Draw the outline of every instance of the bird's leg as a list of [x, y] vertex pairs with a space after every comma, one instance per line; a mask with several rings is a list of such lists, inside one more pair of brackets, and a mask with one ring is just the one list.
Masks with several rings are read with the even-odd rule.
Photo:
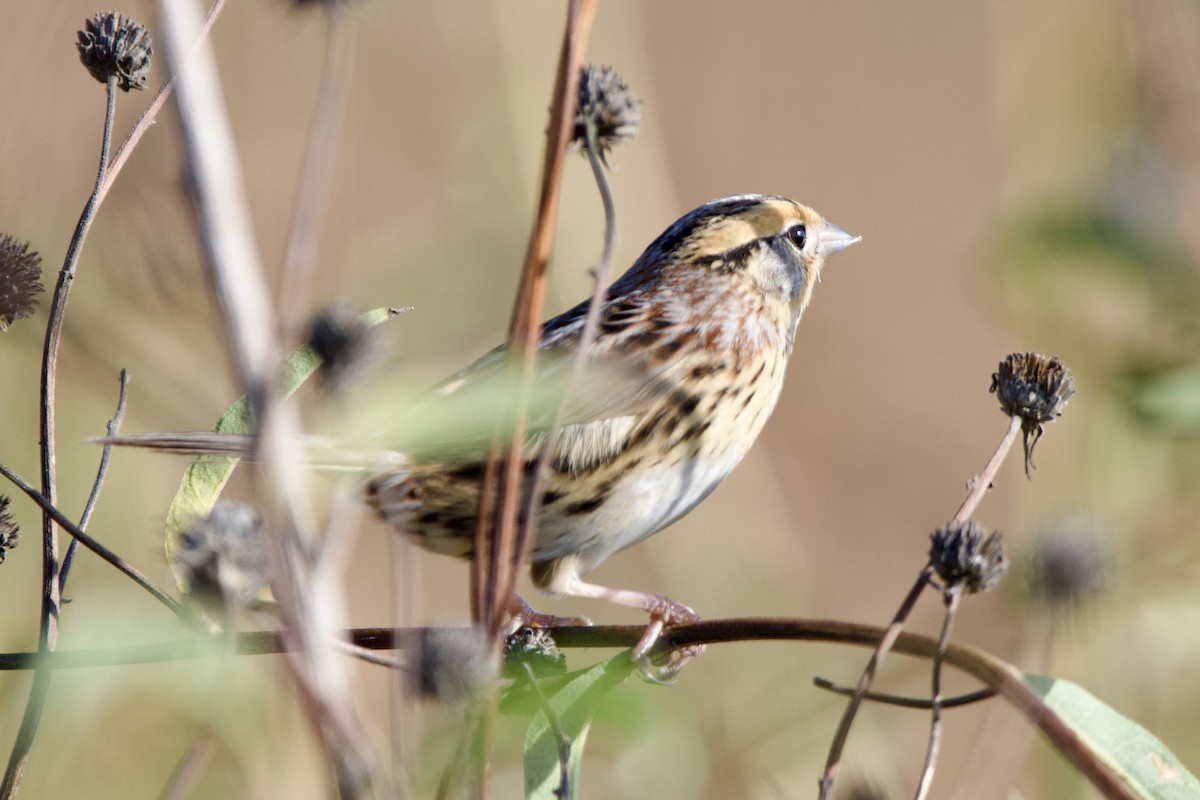
[[618, 604], [642, 609], [649, 613], [651, 620], [643, 635], [633, 649], [632, 657], [638, 664], [643, 676], [652, 681], [661, 683], [667, 682], [691, 660], [704, 652], [704, 645], [692, 645], [673, 651], [664, 663], [655, 664], [652, 671], [647, 656], [665, 627], [680, 624], [700, 621], [701, 617], [688, 606], [661, 595], [624, 589], [616, 589], [589, 583], [574, 575], [560, 587], [562, 593], [571, 596], [605, 600]]
[[551, 628], [563, 626], [591, 626], [591, 621], [585, 617], [564, 617], [537, 611], [531, 606], [518, 594], [514, 592], [507, 608], [508, 616], [502, 632], [505, 637], [509, 637], [524, 627], [545, 628]]

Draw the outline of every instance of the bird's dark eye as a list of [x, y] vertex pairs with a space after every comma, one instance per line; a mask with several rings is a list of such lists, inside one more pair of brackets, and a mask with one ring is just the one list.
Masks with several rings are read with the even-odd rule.
[[786, 233], [787, 237], [797, 249], [803, 249], [806, 243], [807, 236], [807, 232], [805, 224], [801, 223], [790, 228]]

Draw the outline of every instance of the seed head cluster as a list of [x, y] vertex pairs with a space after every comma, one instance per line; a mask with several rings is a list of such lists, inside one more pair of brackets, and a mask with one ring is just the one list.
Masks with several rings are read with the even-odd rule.
[[5, 331], [15, 320], [31, 316], [37, 308], [38, 295], [45, 290], [41, 280], [41, 258], [37, 252], [28, 252], [29, 245], [6, 234], [0, 234], [0, 331]]
[[581, 71], [573, 141], [575, 145], [585, 150], [594, 144], [598, 155], [603, 162], [612, 146], [634, 137], [642, 121], [642, 108], [640, 100], [634, 96], [625, 82], [611, 66], [586, 65]]
[[934, 532], [931, 536], [930, 562], [941, 579], [949, 587], [960, 587], [968, 593], [986, 592], [995, 587], [1008, 573], [1010, 564], [1003, 547], [1002, 534], [998, 531], [989, 533], [980, 523], [972, 521], [958, 523], [952, 522]]
[[1044, 424], [1060, 417], [1067, 403], [1075, 393], [1074, 380], [1069, 371], [1058, 358], [1044, 356], [1037, 353], [1027, 352], [1008, 355], [993, 375], [990, 391], [997, 394], [1003, 412], [1011, 417], [1021, 418], [1024, 437], [1025, 461], [1027, 476], [1033, 468], [1032, 452], [1044, 431]]
[[132, 89], [143, 89], [148, 76], [153, 51], [151, 36], [143, 25], [115, 11], [98, 12], [85, 23], [85, 28], [78, 32], [77, 46], [82, 63], [99, 82], [106, 83], [111, 78], [115, 78], [117, 86], [126, 92]]

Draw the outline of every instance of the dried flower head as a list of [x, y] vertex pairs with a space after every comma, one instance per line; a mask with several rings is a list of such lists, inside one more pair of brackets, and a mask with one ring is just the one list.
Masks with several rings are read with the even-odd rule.
[[544, 628], [523, 627], [506, 639], [504, 653], [505, 672], [509, 673], [521, 668], [521, 664], [529, 664], [535, 675], [539, 676], [564, 674], [567, 668], [566, 657], [559, 649], [550, 631]]
[[458, 705], [476, 700], [495, 678], [494, 664], [489, 655], [489, 644], [486, 632], [478, 627], [465, 628], [430, 628], [423, 631], [419, 649], [417, 684], [421, 694], [437, 698], [448, 705]]
[[1066, 520], [1042, 532], [1036, 539], [1029, 557], [1027, 585], [1030, 596], [1053, 611], [1062, 610], [1073, 611], [1104, 592], [1108, 584], [1108, 559], [1099, 539], [1089, 524], [1081, 520]]
[[365, 322], [360, 315], [345, 307], [335, 306], [321, 310], [314, 318], [309, 327], [307, 343], [322, 360], [318, 373], [324, 387], [332, 393], [338, 393], [373, 364], [382, 351], [379, 329]]
[[958, 523], [950, 523], [935, 531], [931, 536], [930, 562], [943, 582], [949, 587], [960, 586], [968, 593], [984, 592], [994, 588], [1009, 572], [1009, 561], [1004, 551], [1001, 532], [989, 532], [975, 520]]
[[1068, 401], [1075, 393], [1074, 378], [1058, 358], [1028, 352], [1010, 354], [1000, 364], [997, 372], [993, 373], [990, 391], [997, 394], [1002, 410], [1011, 417], [1020, 417], [1023, 427], [1026, 472], [1028, 476], [1033, 468], [1032, 455], [1034, 447], [1044, 431], [1044, 424], [1060, 417]]
[[20, 539], [20, 529], [11, 513], [11, 501], [6, 495], [0, 495], [0, 564], [6, 560], [8, 550], [16, 547]]
[[591, 146], [595, 147], [596, 153], [606, 165], [607, 152], [615, 145], [634, 136], [642, 121], [641, 102], [633, 95], [624, 81], [611, 66], [585, 65], [581, 71], [574, 130], [572, 143], [585, 151]]
[[6, 234], [0, 234], [0, 331], [4, 331], [17, 319], [31, 316], [37, 308], [38, 296], [44, 289], [41, 279], [41, 258], [37, 252], [28, 252], [29, 245]]
[[96, 12], [93, 18], [86, 21], [84, 30], [79, 31], [77, 45], [82, 63], [99, 82], [106, 83], [111, 78], [115, 78], [117, 86], [126, 92], [132, 89], [143, 89], [148, 76], [153, 49], [151, 36], [143, 25], [115, 11]]
[[180, 537], [176, 560], [181, 582], [188, 594], [205, 605], [221, 607], [248, 608], [261, 601], [270, 581], [269, 559], [260, 515], [252, 505], [241, 503], [221, 502], [206, 516], [195, 520]]

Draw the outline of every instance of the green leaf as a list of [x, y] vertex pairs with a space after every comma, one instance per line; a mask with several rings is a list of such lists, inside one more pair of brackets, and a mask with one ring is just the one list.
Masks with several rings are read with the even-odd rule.
[[[212, 509], [240, 459], [236, 457], [202, 455], [196, 457], [185, 473], [167, 514], [165, 528], [166, 558], [181, 588], [185, 589], [176, 566], [176, 555], [182, 534], [194, 519], [207, 515]], [[314, 374], [321, 365], [321, 359], [311, 347], [305, 346], [294, 352], [283, 364], [281, 378], [284, 396], [289, 396]], [[230, 434], [249, 434], [254, 432], [254, 424], [247, 398], [243, 395], [220, 416], [213, 430], [217, 433]], [[369, 325], [377, 325], [395, 315], [389, 308], [378, 308], [362, 314], [362, 320]]]
[[[569, 744], [569, 798], [578, 796], [579, 766], [588, 728], [598, 704], [608, 692], [626, 679], [635, 666], [627, 649], [607, 661], [580, 672], [546, 700]], [[524, 744], [525, 795], [528, 800], [550, 800], [557, 798], [561, 780], [558, 738], [545, 713], [539, 710], [532, 719], [526, 733]]]
[[1028, 674], [1023, 679], [1078, 735], [1088, 749], [1123, 778], [1139, 796], [1159, 800], [1192, 800], [1200, 796], [1200, 783], [1165, 746], [1161, 741], [1140, 726], [1118, 713], [1081, 687], [1068, 681]]

